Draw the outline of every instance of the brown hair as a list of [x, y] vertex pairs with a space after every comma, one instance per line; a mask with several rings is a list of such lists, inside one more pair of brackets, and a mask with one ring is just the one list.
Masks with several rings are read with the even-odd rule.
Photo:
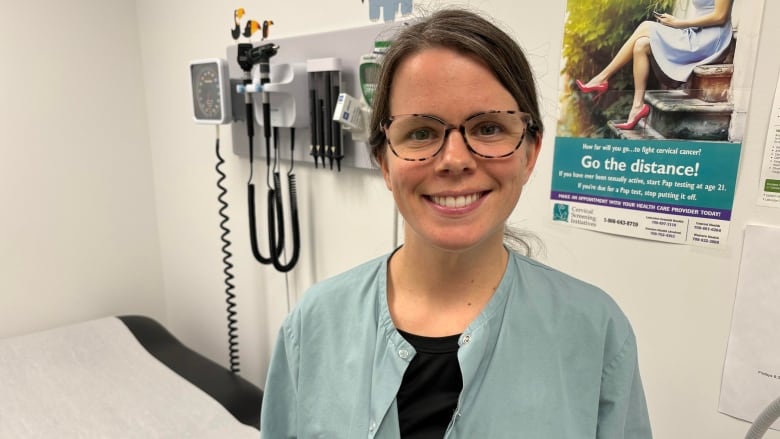
[[390, 94], [394, 74], [398, 66], [404, 59], [427, 48], [436, 47], [448, 48], [476, 57], [492, 70], [499, 81], [510, 93], [516, 101], [520, 110], [531, 115], [532, 123], [529, 127], [529, 132], [535, 138], [544, 131], [540, 115], [535, 81], [529, 64], [522, 49], [511, 36], [478, 13], [463, 9], [449, 8], [436, 11], [430, 15], [402, 28], [394, 38], [382, 62], [382, 68], [373, 100], [369, 142], [372, 158], [376, 161], [381, 160], [386, 148], [386, 140], [381, 126], [382, 122], [390, 116]]

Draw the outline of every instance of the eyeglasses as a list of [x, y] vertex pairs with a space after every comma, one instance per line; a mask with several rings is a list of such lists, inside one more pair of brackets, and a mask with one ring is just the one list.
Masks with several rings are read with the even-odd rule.
[[382, 123], [382, 128], [392, 152], [401, 159], [409, 161], [424, 161], [434, 157], [441, 151], [451, 130], [459, 130], [468, 148], [473, 154], [486, 159], [507, 157], [514, 153], [522, 144], [527, 128], [533, 127], [531, 116], [523, 112], [509, 110], [505, 111], [493, 110], [478, 113], [471, 116], [458, 126], [452, 125], [432, 115], [420, 114], [410, 114], [391, 116]]

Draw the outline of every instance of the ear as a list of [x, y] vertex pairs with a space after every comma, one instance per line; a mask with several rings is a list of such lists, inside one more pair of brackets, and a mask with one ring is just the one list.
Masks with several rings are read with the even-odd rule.
[[526, 157], [526, 162], [524, 165], [525, 176], [523, 184], [527, 183], [528, 180], [535, 167], [541, 148], [542, 140], [542, 135], [537, 133], [533, 140], [526, 145], [526, 149], [525, 153]]
[[391, 181], [389, 177], [389, 170], [387, 156], [383, 154], [379, 154], [376, 156], [376, 160], [379, 166], [386, 184], [387, 189], [392, 192], [392, 188]]

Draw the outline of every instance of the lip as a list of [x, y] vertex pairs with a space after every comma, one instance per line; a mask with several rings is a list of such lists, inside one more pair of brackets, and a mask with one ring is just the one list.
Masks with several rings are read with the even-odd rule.
[[449, 212], [456, 212], [461, 213], [473, 210], [479, 206], [489, 191], [476, 191], [474, 192], [451, 194], [445, 194], [425, 195], [426, 200], [433, 205], [436, 209]]

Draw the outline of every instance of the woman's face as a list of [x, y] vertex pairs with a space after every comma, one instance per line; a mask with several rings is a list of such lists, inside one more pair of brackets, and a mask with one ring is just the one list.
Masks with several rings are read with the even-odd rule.
[[[486, 159], [475, 156], [468, 149], [462, 136], [457, 130], [452, 130], [443, 148], [436, 156], [428, 160], [413, 162], [399, 159], [387, 147], [379, 163], [388, 188], [393, 194], [396, 203], [405, 220], [405, 243], [429, 245], [446, 250], [465, 250], [484, 245], [502, 245], [504, 223], [514, 208], [535, 164], [540, 146], [540, 140], [527, 134], [522, 146], [507, 158]], [[390, 96], [390, 115], [413, 114], [432, 114], [452, 125], [461, 125], [470, 115], [487, 110], [523, 110], [487, 67], [475, 58], [444, 48], [429, 48], [417, 53], [402, 61], [394, 74]]]

